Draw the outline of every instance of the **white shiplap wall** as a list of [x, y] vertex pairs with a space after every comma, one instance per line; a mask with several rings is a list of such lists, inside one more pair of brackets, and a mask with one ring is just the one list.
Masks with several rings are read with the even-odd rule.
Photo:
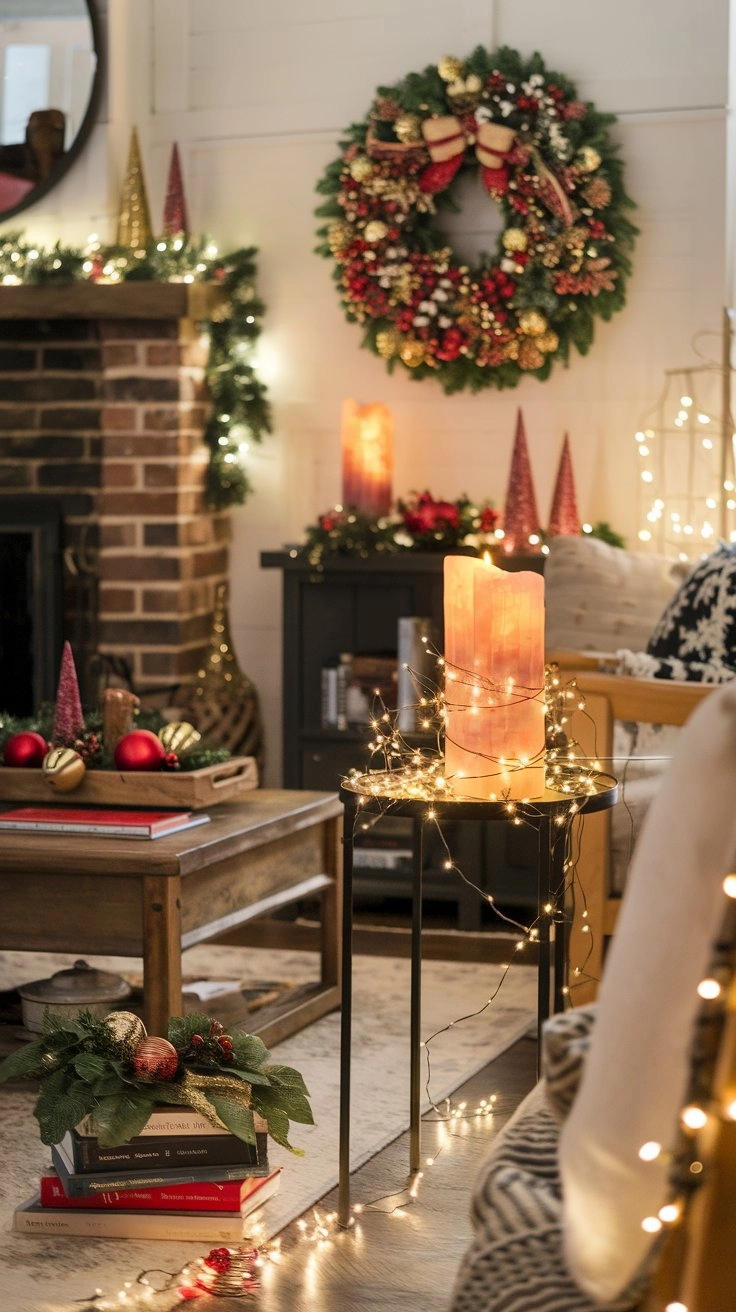
[[[718, 329], [727, 289], [726, 214], [729, 0], [562, 0], [457, 0], [452, 6], [435, 0], [244, 0], [108, 0], [112, 52], [108, 115], [68, 182], [49, 197], [49, 209], [29, 212], [26, 230], [41, 239], [81, 241], [93, 227], [112, 237], [131, 127], [138, 127], [154, 223], [160, 215], [172, 141], [179, 144], [192, 229], [213, 234], [223, 249], [252, 244], [259, 246], [259, 288], [268, 306], [261, 361], [274, 404], [275, 432], [252, 457], [256, 495], [235, 516], [231, 618], [239, 659], [261, 691], [268, 732], [268, 783], [278, 782], [280, 753], [280, 590], [276, 574], [259, 569], [259, 552], [300, 538], [303, 528], [340, 496], [338, 415], [343, 397], [385, 401], [395, 413], [396, 494], [428, 486], [435, 494], [491, 496], [503, 504], [517, 406], [523, 406], [540, 511], [546, 517], [563, 435], [570, 435], [580, 510], [586, 518], [608, 520], [632, 541], [635, 533], [636, 471], [632, 433], [660, 391], [664, 369], [696, 361], [690, 340], [700, 328]], [[315, 182], [336, 154], [341, 129], [365, 115], [376, 88], [451, 53], [465, 55], [478, 43], [541, 51], [547, 65], [576, 81], [581, 95], [619, 117], [613, 131], [625, 161], [627, 188], [638, 204], [639, 239], [626, 309], [608, 324], [599, 324], [591, 354], [555, 371], [545, 385], [529, 379], [512, 392], [446, 397], [433, 382], [388, 375], [382, 362], [360, 348], [360, 328], [345, 323], [326, 263], [315, 256]], [[470, 225], [492, 229], [475, 201]]]

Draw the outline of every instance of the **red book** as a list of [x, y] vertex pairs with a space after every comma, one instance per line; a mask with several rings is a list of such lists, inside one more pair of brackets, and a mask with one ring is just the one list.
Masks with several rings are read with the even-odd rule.
[[196, 1211], [240, 1211], [243, 1216], [253, 1211], [279, 1190], [281, 1167], [264, 1177], [253, 1177], [216, 1183], [207, 1181], [142, 1189], [111, 1190], [91, 1195], [68, 1197], [64, 1191], [61, 1179], [50, 1167], [40, 1180], [39, 1201], [42, 1207], [57, 1209], [82, 1209]]
[[208, 822], [209, 815], [184, 811], [173, 811], [106, 809], [73, 809], [66, 807], [37, 807], [25, 806], [0, 812], [0, 829], [28, 832], [63, 833], [79, 833], [130, 838], [154, 838]]

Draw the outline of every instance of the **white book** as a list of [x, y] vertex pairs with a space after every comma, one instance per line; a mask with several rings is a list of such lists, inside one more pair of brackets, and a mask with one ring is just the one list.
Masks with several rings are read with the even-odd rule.
[[149, 1211], [49, 1209], [40, 1205], [37, 1194], [14, 1211], [13, 1230], [23, 1233], [50, 1235], [78, 1235], [122, 1239], [155, 1240], [196, 1240], [227, 1243], [241, 1241], [246, 1235], [247, 1220], [238, 1212]]
[[[183, 1106], [168, 1105], [154, 1108], [148, 1120], [136, 1137], [175, 1135], [226, 1135], [231, 1133], [226, 1127], [215, 1125], [205, 1117], [193, 1109]], [[76, 1127], [76, 1133], [84, 1137], [97, 1138], [91, 1116], [86, 1116]]]

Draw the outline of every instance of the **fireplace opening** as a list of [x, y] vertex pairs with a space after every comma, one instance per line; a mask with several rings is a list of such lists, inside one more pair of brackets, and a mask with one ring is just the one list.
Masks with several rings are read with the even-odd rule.
[[13, 497], [0, 498], [0, 709], [16, 716], [31, 716], [45, 702], [55, 698], [62, 643], [62, 568], [61, 545], [62, 521], [60, 504], [52, 499]]

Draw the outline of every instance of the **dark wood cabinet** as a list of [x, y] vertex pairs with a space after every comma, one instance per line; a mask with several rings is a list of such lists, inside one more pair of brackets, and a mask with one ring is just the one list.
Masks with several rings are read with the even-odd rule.
[[[283, 571], [283, 783], [286, 788], [334, 789], [352, 768], [369, 768], [369, 727], [322, 728], [322, 670], [345, 653], [396, 658], [399, 618], [413, 615], [431, 619], [438, 650], [443, 650], [443, 555], [427, 553], [368, 558], [329, 557], [316, 569], [302, 556], [281, 552], [262, 552], [261, 566]], [[443, 833], [455, 861], [474, 883], [510, 907], [536, 905], [534, 833], [503, 825], [466, 823], [444, 826]], [[411, 850], [407, 821], [382, 819], [368, 838], [356, 848], [356, 895], [379, 900], [409, 895]], [[458, 929], [478, 928], [483, 905], [476, 892], [442, 867], [447, 854], [439, 838], [427, 848], [426, 897], [455, 905]], [[539, 568], [539, 559], [516, 557], [508, 568]]]

